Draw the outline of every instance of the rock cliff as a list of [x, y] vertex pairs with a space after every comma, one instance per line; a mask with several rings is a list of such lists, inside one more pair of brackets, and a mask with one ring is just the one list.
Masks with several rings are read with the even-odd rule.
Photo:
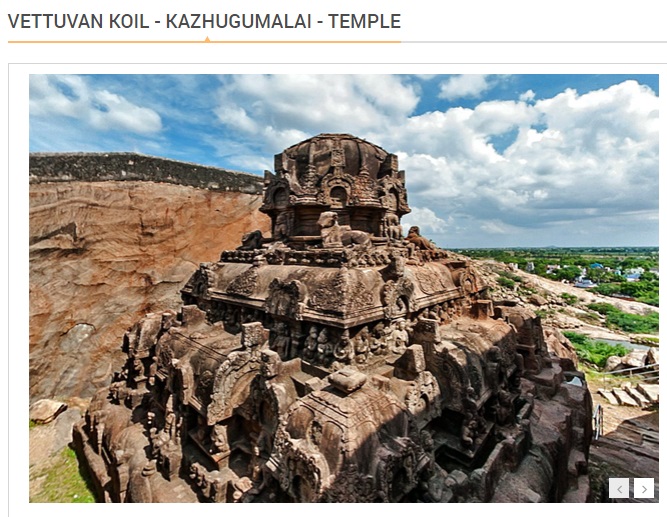
[[269, 220], [258, 211], [262, 198], [253, 192], [261, 191], [261, 178], [246, 174], [240, 176], [217, 170], [217, 178], [207, 168], [213, 187], [205, 188], [147, 181], [153, 173], [149, 166], [165, 171], [172, 162], [144, 157], [144, 172], [135, 172], [134, 180], [120, 180], [123, 160], [132, 162], [132, 155], [114, 156], [105, 162], [104, 156], [76, 155], [78, 164], [97, 163], [105, 172], [107, 181], [81, 175], [81, 181], [66, 180], [62, 164], [71, 162], [71, 155], [31, 156], [30, 220], [30, 400], [47, 397], [90, 397], [99, 387], [108, 385], [112, 372], [122, 364], [120, 345], [124, 333], [133, 322], [154, 308], [174, 308], [180, 304], [179, 289], [201, 262], [218, 260], [220, 250], [236, 247], [243, 233], [257, 229], [268, 231]]

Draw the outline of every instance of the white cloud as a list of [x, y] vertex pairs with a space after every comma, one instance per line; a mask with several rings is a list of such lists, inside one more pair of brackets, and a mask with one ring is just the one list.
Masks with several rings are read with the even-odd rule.
[[492, 135], [502, 134], [517, 127], [526, 127], [537, 122], [538, 114], [533, 107], [523, 102], [504, 101], [481, 102], [474, 110], [470, 120], [471, 127], [478, 132], [487, 136]]
[[[240, 166], [248, 162], [248, 156], [272, 155], [287, 147], [316, 134], [327, 132], [345, 132], [365, 137], [377, 143], [388, 128], [398, 125], [410, 115], [419, 101], [416, 86], [395, 75], [272, 75], [240, 75], [221, 78], [221, 85], [217, 92], [215, 113], [219, 122], [228, 129], [228, 141], [221, 144], [220, 151], [231, 163]], [[230, 143], [237, 149], [234, 153], [229, 151]]]
[[479, 97], [492, 86], [488, 80], [488, 76], [484, 75], [466, 74], [468, 75], [460, 75], [451, 77], [441, 83], [439, 97], [444, 99], [451, 100], [462, 98], [475, 98]]
[[519, 96], [519, 100], [525, 102], [530, 102], [534, 100], [535, 98], [535, 92], [530, 89], [523, 93]]
[[[310, 76], [296, 75], [252, 75], [248, 76], [232, 76], [224, 81], [218, 93], [218, 102], [224, 109], [220, 118], [221, 122], [232, 127], [239, 124], [227, 116], [240, 106], [244, 111], [243, 116], [251, 118], [263, 127], [271, 127], [269, 134], [278, 135], [296, 128], [305, 135], [323, 132], [339, 132], [366, 133], [393, 121], [403, 120], [413, 111], [419, 99], [414, 85], [403, 83], [399, 76], [327, 75]], [[247, 131], [256, 131], [253, 127]]]
[[491, 234], [503, 234], [514, 233], [515, 229], [506, 224], [499, 220], [490, 220], [480, 223], [480, 230], [486, 233]]
[[159, 132], [162, 127], [160, 115], [154, 110], [136, 105], [121, 96], [103, 89], [95, 89], [89, 86], [84, 77], [71, 75], [30, 75], [30, 114], [34, 117], [62, 116], [79, 120], [95, 130], [106, 131], [112, 130], [127, 131], [139, 134], [149, 134]]
[[257, 123], [248, 116], [244, 108], [237, 106], [220, 105], [214, 110], [220, 121], [231, 129], [251, 133], [258, 130]]
[[[515, 236], [545, 228], [557, 224], [575, 224], [579, 234], [585, 228], [588, 235], [606, 233], [612, 239], [610, 226], [601, 227], [598, 222], [629, 217], [636, 209], [658, 214], [658, 98], [650, 89], [630, 80], [608, 88], [583, 94], [570, 90], [532, 104], [506, 101], [482, 102], [473, 109], [453, 108], [445, 112], [434, 112], [411, 118], [392, 137], [393, 149], [404, 149], [400, 166], [405, 168], [412, 202], [433, 208], [440, 219], [455, 214], [458, 222], [470, 218], [459, 236], [466, 239], [465, 232], [476, 232], [475, 226], [488, 234]], [[491, 137], [504, 134], [513, 129], [517, 134], [504, 150], [498, 151], [491, 144]], [[652, 223], [650, 227], [657, 232], [657, 226]]]
[[[432, 210], [428, 208], [412, 207], [412, 212], [402, 218], [402, 225], [406, 229], [412, 226], [419, 226], [421, 231], [426, 231], [438, 234], [444, 232], [447, 226], [448, 226], [446, 221], [438, 217]], [[404, 233], [408, 233], [405, 230]]]

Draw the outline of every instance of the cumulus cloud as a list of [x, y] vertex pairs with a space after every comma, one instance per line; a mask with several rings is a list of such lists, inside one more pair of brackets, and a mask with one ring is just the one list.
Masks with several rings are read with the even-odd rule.
[[[419, 100], [417, 86], [394, 75], [236, 75], [222, 78], [217, 94], [215, 113], [219, 122], [237, 133], [230, 138], [238, 142], [247, 142], [243, 151], [243, 162], [247, 163], [249, 155], [256, 154], [257, 160], [315, 134], [326, 132], [346, 132], [370, 137], [402, 121], [413, 112]], [[230, 160], [240, 163], [240, 158], [231, 155]]]
[[523, 102], [530, 102], [534, 100], [535, 98], [535, 92], [532, 90], [527, 90], [520, 95], [519, 96], [519, 100]]
[[523, 93], [519, 96], [519, 100], [525, 102], [529, 102], [533, 101], [535, 97], [535, 92], [530, 89]]
[[403, 227], [419, 226], [421, 231], [426, 231], [439, 234], [445, 231], [447, 226], [447, 222], [439, 217], [430, 208], [412, 207], [412, 212], [402, 218]]
[[232, 76], [226, 79], [219, 93], [218, 103], [222, 106], [243, 106], [251, 118], [263, 120], [279, 131], [296, 127], [305, 132], [367, 131], [386, 121], [404, 118], [413, 111], [419, 99], [414, 85], [404, 84], [399, 76], [329, 75], [307, 76], [293, 75]]
[[72, 75], [31, 75], [30, 80], [30, 113], [32, 117], [41, 118], [52, 116], [61, 116], [79, 120], [94, 130], [105, 131], [115, 130], [128, 131], [139, 134], [149, 134], [159, 132], [162, 127], [160, 115], [154, 110], [136, 105], [121, 96], [103, 89], [92, 88], [83, 77]]
[[[658, 181], [658, 98], [652, 90], [632, 80], [608, 88], [581, 94], [573, 90], [567, 90], [551, 98], [528, 102], [484, 102], [463, 114], [460, 108], [411, 118], [402, 131], [394, 135], [395, 142], [413, 140], [402, 160], [414, 198], [422, 206], [436, 206], [439, 217], [453, 216], [457, 221], [467, 221], [458, 237], [465, 241], [476, 227], [490, 234], [511, 236], [515, 239], [547, 245], [555, 242], [543, 240], [559, 227], [556, 239], [562, 246], [569, 242], [581, 245], [610, 242], [620, 245], [636, 241], [640, 237], [646, 242], [657, 242]], [[609, 221], [636, 220], [635, 211], [645, 211], [645, 224], [636, 226], [635, 233], [622, 233], [625, 223], [609, 225]], [[517, 133], [503, 151], [496, 150], [491, 143], [494, 135], [509, 131]], [[428, 135], [422, 139], [413, 138], [419, 133]]]
[[453, 76], [444, 81], [440, 85], [440, 90], [439, 97], [443, 99], [452, 100], [463, 98], [476, 98], [482, 96], [480, 95], [492, 87], [487, 75], [466, 74], [468, 75], [461, 75]]

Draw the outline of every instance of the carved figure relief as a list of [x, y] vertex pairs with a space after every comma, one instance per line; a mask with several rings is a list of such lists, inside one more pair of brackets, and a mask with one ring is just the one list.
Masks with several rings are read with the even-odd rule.
[[384, 221], [385, 233], [384, 231], [385, 236], [392, 240], [399, 241], [403, 239], [402, 232], [402, 227], [400, 224], [400, 220], [397, 214], [389, 212], [385, 217]]
[[265, 303], [265, 310], [270, 314], [277, 316], [290, 317], [297, 320], [301, 320], [306, 298], [306, 290], [304, 285], [297, 280], [285, 282], [275, 278], [269, 285], [269, 294]]

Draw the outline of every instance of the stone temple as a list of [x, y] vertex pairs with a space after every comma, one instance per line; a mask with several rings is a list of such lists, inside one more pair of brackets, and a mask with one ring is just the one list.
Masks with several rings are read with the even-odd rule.
[[109, 387], [96, 394], [85, 417], [74, 429], [77, 450], [91, 473], [101, 501], [112, 502], [526, 502], [586, 501], [589, 495], [588, 450], [591, 437], [591, 402], [583, 376], [570, 361], [549, 355], [539, 317], [523, 307], [491, 300], [487, 287], [467, 260], [437, 247], [412, 226], [405, 237], [400, 218], [409, 212], [404, 174], [396, 156], [364, 140], [345, 134], [322, 134], [290, 147], [275, 157], [275, 173], [266, 172], [262, 211], [271, 219], [272, 237], [256, 232], [246, 234], [237, 250], [223, 251], [217, 263], [203, 263], [182, 289], [182, 310], [148, 314], [127, 332], [122, 347], [128, 359]]

